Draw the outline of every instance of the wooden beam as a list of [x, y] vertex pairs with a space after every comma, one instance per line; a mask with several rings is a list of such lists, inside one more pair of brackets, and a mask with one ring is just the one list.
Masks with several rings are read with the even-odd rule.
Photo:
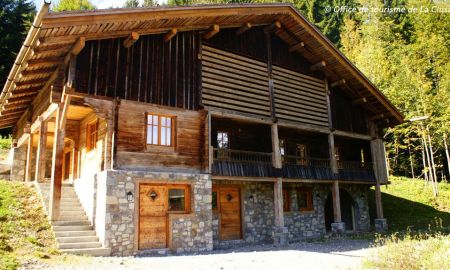
[[60, 50], [68, 50], [71, 46], [71, 44], [52, 44], [54, 45], [49, 45], [37, 46], [34, 50], [36, 54], [38, 54]]
[[32, 161], [33, 143], [33, 134], [30, 134], [28, 137], [27, 153], [26, 160], [25, 177], [25, 181], [27, 182], [31, 181], [31, 167]]
[[218, 33], [219, 33], [220, 29], [219, 25], [217, 24], [212, 25], [203, 35], [203, 38], [207, 40], [211, 38]]
[[374, 120], [382, 119], [386, 116], [385, 115], [381, 113], [382, 114], [375, 115], [369, 118], [369, 120], [373, 121]]
[[264, 30], [266, 32], [270, 32], [275, 30], [283, 28], [282, 27], [282, 26], [280, 22], [281, 21], [276, 21], [271, 24], [265, 27]]
[[34, 86], [36, 87], [19, 88], [17, 88], [11, 92], [12, 97], [13, 96], [18, 95], [24, 95], [28, 94], [35, 93], [41, 89], [41, 87], [38, 87]]
[[33, 95], [29, 95], [20, 97], [14, 97], [10, 98], [5, 101], [5, 104], [25, 103], [30, 102], [32, 101], [34, 97], [37, 93]]
[[346, 84], [346, 80], [345, 79], [341, 79], [339, 80], [334, 82], [330, 84], [330, 87], [333, 88]]
[[28, 76], [41, 75], [46, 73], [50, 73], [54, 71], [56, 69], [53, 67], [46, 67], [48, 68], [43, 68], [31, 70], [26, 70], [22, 71], [22, 75], [24, 76]]
[[49, 76], [47, 76], [47, 77], [35, 79], [22, 81], [18, 82], [16, 82], [16, 86], [19, 87], [24, 85], [35, 84], [42, 84], [46, 82]]
[[333, 175], [338, 173], [338, 168], [337, 164], [335, 148], [334, 137], [333, 133], [330, 133], [328, 136], [328, 148], [330, 159], [330, 164]]
[[332, 191], [333, 207], [334, 223], [337, 223], [342, 222], [341, 214], [340, 201], [339, 187], [339, 183], [338, 181], [334, 181], [332, 187]]
[[235, 34], [239, 36], [240, 35], [244, 33], [250, 29], [251, 29], [252, 25], [250, 22], [247, 22], [238, 29], [237, 29]]
[[326, 66], [326, 62], [323, 60], [321, 61], [320, 61], [310, 66], [310, 70], [313, 71], [317, 70]]
[[62, 115], [60, 120], [59, 123], [57, 121], [58, 125], [58, 128], [63, 129], [61, 128], [65, 127], [67, 116], [68, 109], [70, 105], [71, 97], [72, 96], [66, 95], [64, 97], [62, 112]]
[[27, 142], [28, 139], [30, 135], [31, 134], [26, 132], [21, 135], [21, 136], [17, 141], [17, 147], [21, 147], [25, 142]]
[[272, 164], [273, 162], [273, 167], [278, 168], [282, 168], [281, 152], [280, 150], [278, 132], [278, 127], [277, 123], [273, 123], [271, 126], [271, 131], [272, 149], [273, 157]]
[[23, 111], [2, 111], [0, 114], [0, 116], [10, 116], [17, 115], [19, 116], [23, 114]]
[[130, 48], [139, 38], [139, 34], [136, 32], [131, 32], [129, 36], [124, 40], [123, 45], [126, 48]]
[[74, 55], [78, 55], [85, 46], [85, 37], [80, 37], [76, 42], [71, 49], [71, 54]]
[[52, 57], [50, 58], [44, 58], [36, 59], [32, 59], [28, 61], [28, 65], [40, 64], [57, 65], [63, 61], [64, 60], [60, 57]]
[[300, 41], [300, 42], [290, 47], [289, 48], [289, 52], [291, 52], [298, 51], [303, 49], [305, 45], [304, 42]]
[[283, 199], [283, 195], [282, 178], [277, 178], [274, 184], [274, 205], [275, 227], [278, 228], [283, 228], [284, 226], [284, 220]]
[[172, 28], [170, 31], [165, 34], [164, 39], [165, 42], [169, 42], [177, 33], [178, 29], [177, 31], [177, 28]]
[[352, 105], [359, 105], [367, 102], [367, 101], [366, 97], [360, 97], [362, 98], [355, 99], [352, 101]]

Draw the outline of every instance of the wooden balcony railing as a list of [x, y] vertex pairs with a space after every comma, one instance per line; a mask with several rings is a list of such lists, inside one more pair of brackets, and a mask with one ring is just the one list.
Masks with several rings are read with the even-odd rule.
[[337, 161], [338, 173], [339, 171], [337, 178], [340, 180], [351, 180], [362, 181], [360, 180], [367, 181], [375, 181], [375, 176], [373, 170], [373, 163], [369, 162], [351, 161]]
[[272, 153], [256, 152], [240, 150], [222, 149], [215, 149], [213, 151], [213, 157], [212, 172], [214, 175], [231, 176], [260, 177], [273, 177], [277, 176], [277, 170], [272, 167]]
[[332, 172], [329, 159], [317, 158], [304, 158], [296, 156], [288, 156], [284, 155], [282, 158], [283, 164], [282, 173], [283, 177], [289, 178], [312, 179], [327, 180], [334, 179], [335, 177]]

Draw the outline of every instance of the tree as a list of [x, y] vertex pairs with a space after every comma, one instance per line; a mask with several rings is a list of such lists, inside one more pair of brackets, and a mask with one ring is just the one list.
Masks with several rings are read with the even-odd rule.
[[66, 11], [83, 10], [92, 10], [97, 8], [88, 0], [60, 0], [53, 6], [52, 10], [58, 12]]
[[35, 7], [32, 1], [24, 0], [15, 1], [13, 0], [0, 0], [0, 57], [0, 87], [2, 90], [5, 82], [6, 82], [8, 74], [15, 59], [27, 34], [27, 32], [32, 23], [35, 12]]
[[143, 7], [150, 7], [157, 6], [157, 1], [153, 0], [144, 0], [142, 6]]
[[124, 7], [127, 8], [135, 8], [139, 6], [139, 1], [137, 0], [128, 0], [124, 3]]

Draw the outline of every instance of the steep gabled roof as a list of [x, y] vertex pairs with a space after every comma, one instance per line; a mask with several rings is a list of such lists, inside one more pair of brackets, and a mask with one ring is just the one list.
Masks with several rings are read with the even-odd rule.
[[216, 23], [222, 28], [239, 27], [248, 22], [254, 25], [267, 25], [279, 20], [282, 26], [274, 32], [286, 43], [300, 53], [312, 64], [325, 61], [326, 65], [322, 69], [330, 82], [336, 84], [355, 100], [364, 101], [363, 106], [369, 110], [375, 119], [388, 119], [390, 124], [397, 124], [403, 122], [403, 116], [373, 84], [316, 28], [309, 22], [290, 4], [248, 4], [206, 5], [179, 7], [165, 7], [122, 9], [113, 9], [56, 13], [48, 13], [48, 4], [44, 4], [43, 8], [39, 12], [11, 71], [0, 97], [0, 128], [13, 126], [30, 105], [37, 93], [49, 86], [56, 76], [57, 71], [67, 59], [76, 44], [83, 40], [91, 40], [122, 37], [128, 36], [133, 31], [141, 35], [165, 33], [175, 27], [178, 31], [203, 30]]

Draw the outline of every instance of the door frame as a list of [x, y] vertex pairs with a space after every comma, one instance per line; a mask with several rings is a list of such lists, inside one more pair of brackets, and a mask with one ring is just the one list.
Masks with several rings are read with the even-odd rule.
[[[214, 191], [214, 190], [218, 191], [222, 188], [236, 188], [238, 189], [239, 197], [239, 218], [240, 230], [239, 235], [240, 235], [239, 239], [235, 239], [237, 240], [241, 240], [243, 239], [244, 225], [243, 210], [244, 204], [243, 191], [242, 193], [243, 188], [242, 185], [232, 184], [213, 184], [211, 190]], [[221, 214], [220, 197], [220, 193], [219, 191], [217, 201], [218, 203], [217, 211], [214, 212], [218, 214], [218, 240], [221, 241], [233, 241], [231, 240], [222, 240], [221, 225]]]
[[[172, 232], [171, 234], [172, 227], [170, 223], [172, 217], [180, 216], [185, 217], [192, 215], [192, 210], [195, 202], [191, 198], [191, 194], [193, 191], [193, 182], [189, 181], [169, 182], [168, 180], [154, 179], [143, 179], [141, 178], [134, 181], [134, 190], [132, 191], [134, 194], [134, 199], [133, 201], [135, 205], [134, 216], [135, 216], [134, 221], [135, 228], [134, 233], [134, 251], [150, 250], [148, 249], [139, 249], [139, 243], [140, 221], [140, 187], [143, 183], [144, 185], [163, 186], [187, 186], [188, 193], [186, 197], [188, 201], [186, 205], [187, 209], [186, 213], [174, 212], [167, 212], [166, 217], [166, 248], [171, 249], [172, 247]], [[125, 191], [128, 192], [128, 190]]]

